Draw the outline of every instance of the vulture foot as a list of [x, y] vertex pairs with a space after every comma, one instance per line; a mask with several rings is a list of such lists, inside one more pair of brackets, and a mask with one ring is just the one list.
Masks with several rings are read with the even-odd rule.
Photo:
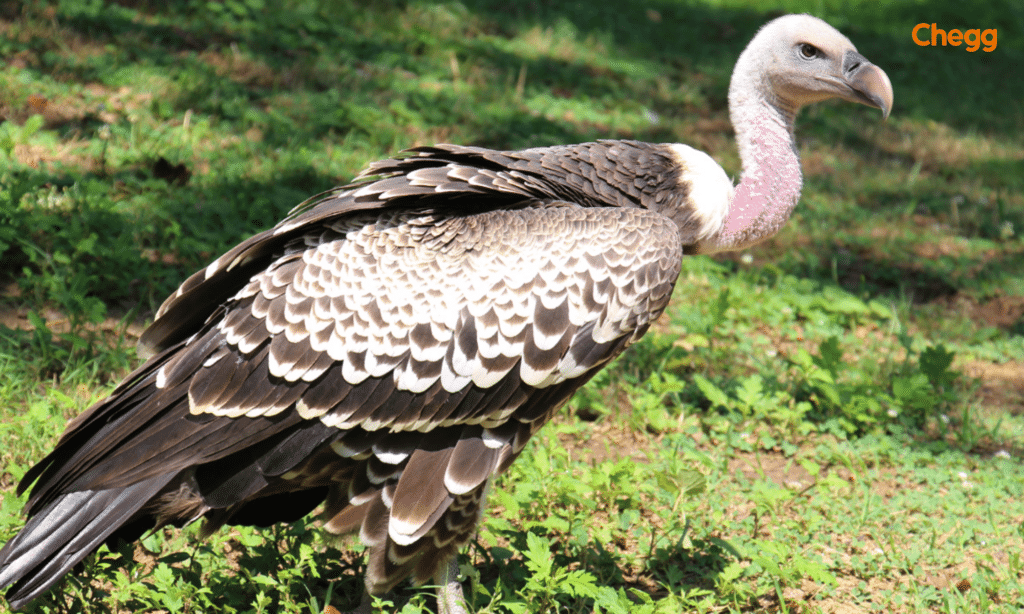
[[[456, 557], [451, 557], [448, 562], [439, 569], [435, 578], [437, 583], [437, 614], [468, 614], [466, 603], [461, 584], [458, 582], [459, 569]], [[329, 605], [325, 607], [323, 614], [372, 614], [373, 610], [373, 598], [365, 591], [360, 604], [356, 609], [344, 613], [340, 613], [335, 607]]]

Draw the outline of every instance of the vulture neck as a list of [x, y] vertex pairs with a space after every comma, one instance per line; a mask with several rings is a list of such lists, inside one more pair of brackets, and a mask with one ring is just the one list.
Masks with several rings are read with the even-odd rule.
[[743, 249], [773, 236], [789, 218], [799, 199], [802, 183], [801, 171], [793, 131], [797, 106], [774, 95], [761, 71], [737, 71], [732, 80], [729, 96], [730, 117], [735, 131], [742, 167], [741, 179], [735, 190], [720, 231], [710, 238], [700, 251], [709, 252]]

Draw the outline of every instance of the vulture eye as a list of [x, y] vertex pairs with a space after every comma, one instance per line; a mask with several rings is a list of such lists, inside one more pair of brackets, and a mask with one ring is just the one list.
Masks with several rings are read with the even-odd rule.
[[806, 43], [801, 43], [799, 47], [800, 54], [806, 59], [811, 59], [820, 56], [820, 51], [814, 46], [810, 44]]

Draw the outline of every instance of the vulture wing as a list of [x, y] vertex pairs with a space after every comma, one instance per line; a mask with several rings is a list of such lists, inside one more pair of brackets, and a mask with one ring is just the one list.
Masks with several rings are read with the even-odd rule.
[[[371, 169], [388, 176], [346, 190], [241, 245], [189, 281], [164, 306], [155, 325], [158, 354], [70, 427], [55, 450], [25, 476], [22, 489], [38, 479], [29, 504], [30, 524], [0, 552], [0, 585], [17, 582], [8, 597], [15, 608], [43, 592], [101, 542], [116, 536], [132, 538], [155, 523], [187, 522], [205, 515], [214, 526], [227, 522], [263, 524], [300, 517], [326, 498], [329, 531], [357, 531], [372, 550], [366, 585], [378, 593], [411, 574], [421, 580], [473, 535], [488, 479], [510, 465], [528, 439], [592, 374], [638, 338], [667, 305], [680, 265], [683, 245], [675, 222], [644, 208], [582, 206], [552, 197], [524, 196], [546, 190], [538, 174], [515, 175], [451, 162], [437, 164], [432, 150], [422, 156], [430, 162], [410, 170], [411, 158]], [[176, 320], [199, 297], [199, 312], [224, 288], [210, 289], [241, 276], [245, 279], [214, 309]]]

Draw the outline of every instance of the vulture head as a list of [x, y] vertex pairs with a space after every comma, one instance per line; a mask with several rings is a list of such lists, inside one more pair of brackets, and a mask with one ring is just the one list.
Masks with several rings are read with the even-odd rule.
[[886, 118], [893, 104], [893, 90], [887, 74], [862, 56], [849, 39], [824, 21], [808, 15], [788, 15], [771, 21], [761, 28], [738, 59], [730, 88], [730, 103], [733, 108], [740, 107], [746, 98], [760, 94], [769, 103], [792, 114], [802, 106], [834, 98], [855, 102], [881, 109]]

